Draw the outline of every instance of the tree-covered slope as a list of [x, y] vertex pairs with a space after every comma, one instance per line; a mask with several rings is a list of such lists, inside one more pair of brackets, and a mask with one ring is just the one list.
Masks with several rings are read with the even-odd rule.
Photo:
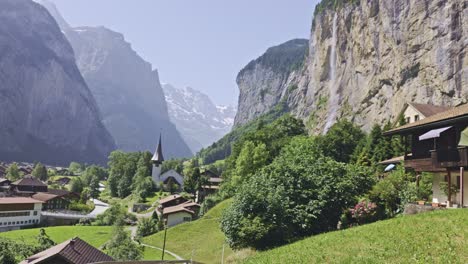
[[468, 263], [468, 212], [465, 208], [459, 210], [444, 210], [428, 213], [401, 217], [340, 231], [331, 232], [311, 237], [285, 246], [255, 254], [242, 263], [369, 263]]

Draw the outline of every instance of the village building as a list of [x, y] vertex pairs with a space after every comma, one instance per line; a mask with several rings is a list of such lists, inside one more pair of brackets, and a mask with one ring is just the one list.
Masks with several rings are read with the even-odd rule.
[[9, 190], [11, 183], [11, 181], [5, 178], [0, 178], [0, 192], [5, 192]]
[[186, 222], [189, 222], [197, 218], [198, 213], [200, 208], [200, 205], [196, 203], [191, 201], [187, 201], [187, 202], [177, 205], [169, 207], [164, 207], [162, 214], [167, 226], [170, 227]]
[[54, 182], [52, 182], [61, 186], [63, 186], [68, 185], [71, 181], [72, 180], [68, 177], [63, 177], [59, 179]]
[[451, 107], [439, 106], [428, 104], [411, 103], [407, 103], [404, 107], [402, 112], [406, 123], [408, 124], [413, 123], [431, 116], [448, 110], [452, 108]]
[[69, 201], [58, 195], [50, 193], [44, 193], [40, 192], [33, 195], [32, 194], [32, 198], [43, 202], [42, 210], [44, 211], [51, 210], [62, 210], [67, 209], [70, 203]]
[[208, 178], [207, 179], [207, 184], [203, 185], [201, 189], [202, 190], [197, 191], [196, 200], [198, 202], [202, 202], [205, 198], [206, 196], [211, 195], [218, 191], [223, 180], [219, 175], [210, 170], [206, 170], [201, 173], [202, 177]]
[[[412, 123], [407, 124], [384, 133], [388, 136], [398, 135], [403, 137], [406, 146], [412, 150], [404, 154], [404, 164], [405, 168], [413, 170], [418, 173], [425, 172], [429, 172], [433, 173], [433, 202], [435, 206], [439, 204], [449, 207], [468, 206], [468, 177], [465, 171], [468, 167], [468, 103], [425, 118]], [[443, 185], [452, 186], [452, 188], [442, 188]]]
[[171, 182], [178, 186], [177, 190], [182, 190], [184, 185], [184, 177], [178, 173], [174, 170], [170, 170], [162, 174], [161, 175], [162, 164], [164, 160], [162, 149], [162, 140], [160, 135], [158, 144], [155, 152], [151, 160], [153, 164], [152, 171], [152, 178], [155, 184], [159, 187], [161, 183], [167, 186]]
[[57, 264], [61, 263], [72, 264], [88, 264], [97, 262], [97, 263], [106, 261], [113, 261], [114, 259], [106, 254], [90, 245], [84, 241], [77, 237], [69, 240], [29, 257], [23, 261], [19, 264]]
[[10, 184], [10, 191], [17, 195], [28, 196], [30, 196], [35, 193], [40, 192], [47, 192], [48, 190], [48, 185], [43, 182], [39, 180], [32, 176], [29, 175], [24, 177]]
[[158, 208], [161, 212], [164, 208], [169, 207], [170, 207], [182, 204], [188, 201], [188, 199], [178, 194], [174, 194], [176, 195], [171, 195], [169, 196], [159, 200], [159, 204]]
[[41, 220], [41, 214], [42, 206], [43, 202], [38, 200], [27, 197], [5, 197], [0, 199], [0, 232], [20, 229], [20, 228], [39, 224]]

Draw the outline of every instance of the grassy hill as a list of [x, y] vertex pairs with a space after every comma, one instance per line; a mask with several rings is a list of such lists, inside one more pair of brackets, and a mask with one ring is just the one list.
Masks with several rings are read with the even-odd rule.
[[[184, 258], [190, 259], [193, 252], [193, 260], [199, 261], [205, 263], [220, 263], [222, 256], [222, 250], [225, 239], [225, 235], [221, 232], [220, 227], [219, 219], [223, 210], [228, 206], [231, 201], [227, 199], [227, 201], [222, 202], [213, 208], [202, 218], [198, 220], [173, 227], [168, 229], [167, 232], [166, 249], [179, 255]], [[163, 246], [164, 231], [144, 238], [143, 243], [159, 247]], [[224, 254], [225, 258], [234, 253], [226, 244]]]
[[[98, 248], [110, 239], [112, 230], [112, 227], [104, 226], [60, 226], [58, 227], [51, 227], [45, 228], [46, 232], [55, 243], [60, 243], [77, 236], [88, 243]], [[28, 229], [12, 231], [8, 232], [0, 233], [0, 237], [4, 237], [18, 241], [23, 241], [28, 244], [36, 244], [37, 242], [36, 238], [39, 233], [39, 228], [35, 228], [33, 229]]]
[[460, 210], [446, 210], [416, 215], [406, 216], [340, 231], [332, 232], [311, 237], [285, 246], [255, 254], [242, 262], [245, 263], [384, 263], [468, 263], [468, 209]]

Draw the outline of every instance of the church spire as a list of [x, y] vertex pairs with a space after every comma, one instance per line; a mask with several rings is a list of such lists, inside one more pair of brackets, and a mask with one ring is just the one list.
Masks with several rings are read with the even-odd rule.
[[160, 163], [161, 165], [164, 160], [162, 152], [161, 134], [160, 133], [159, 141], [155, 152], [151, 160], [152, 160], [152, 162], [159, 165]]

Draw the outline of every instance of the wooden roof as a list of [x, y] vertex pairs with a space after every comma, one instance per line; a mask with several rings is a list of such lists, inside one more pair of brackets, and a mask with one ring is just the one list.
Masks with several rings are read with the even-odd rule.
[[42, 201], [35, 199], [27, 197], [2, 197], [4, 198], [0, 198], [0, 204], [32, 204], [43, 203]]
[[85, 264], [97, 262], [108, 261], [113, 261], [113, 258], [105, 254], [77, 237], [69, 240], [29, 257], [25, 260], [19, 263], [22, 264], [33, 264], [48, 263], [47, 260], [53, 258], [51, 257], [59, 256], [65, 259], [70, 263], [77, 264]]
[[462, 122], [468, 121], [468, 104], [465, 104], [431, 116], [423, 119], [416, 122], [404, 125], [394, 129], [388, 131], [383, 134], [385, 135], [389, 135], [410, 133], [412, 131], [422, 128], [436, 128], [441, 126], [450, 125], [455, 123], [459, 121], [464, 121]]
[[427, 117], [452, 109], [452, 107], [440, 106], [433, 105], [429, 104], [410, 103], [408, 104], [414, 107], [414, 108], [426, 117]]
[[159, 200], [159, 204], [162, 204], [176, 200], [181, 198], [184, 199], [186, 199], [181, 196], [182, 195], [177, 194], [175, 195], [171, 195], [162, 199]]
[[47, 185], [41, 181], [30, 175], [24, 177], [23, 178], [12, 183], [12, 185], [19, 186], [36, 186], [47, 187]]
[[54, 194], [42, 192], [40, 192], [33, 195], [32, 194], [32, 198], [40, 201], [47, 202], [55, 198], [59, 197], [59, 196]]

